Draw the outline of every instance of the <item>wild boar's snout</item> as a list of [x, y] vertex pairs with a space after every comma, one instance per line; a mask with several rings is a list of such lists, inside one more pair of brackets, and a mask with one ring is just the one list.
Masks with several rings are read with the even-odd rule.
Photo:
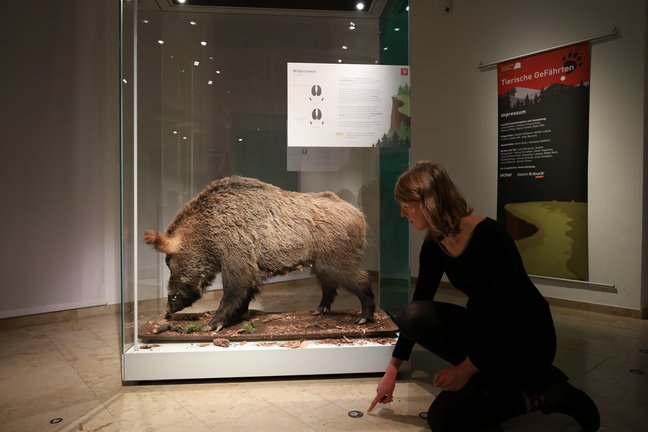
[[167, 315], [174, 313], [184, 308], [184, 307], [180, 306], [178, 300], [179, 297], [177, 293], [170, 293], [168, 294], [167, 303], [167, 310], [166, 308]]
[[167, 313], [174, 313], [192, 305], [196, 301], [202, 297], [202, 288], [199, 281], [195, 278], [186, 277], [185, 273], [189, 270], [179, 262], [178, 267], [171, 270], [171, 274], [168, 285], [167, 308]]

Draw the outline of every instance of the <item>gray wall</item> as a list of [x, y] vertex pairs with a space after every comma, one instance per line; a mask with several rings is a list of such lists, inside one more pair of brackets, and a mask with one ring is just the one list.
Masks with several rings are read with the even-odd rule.
[[[412, 0], [411, 5], [411, 54], [413, 159], [434, 159], [445, 164], [478, 213], [495, 217], [497, 190], [497, 96], [496, 69], [479, 72], [478, 65], [532, 52], [609, 32], [618, 25], [623, 37], [592, 45], [589, 160], [589, 255], [590, 281], [615, 284], [618, 294], [605, 293], [543, 284], [540, 288], [545, 296], [636, 309], [646, 308], [646, 300], [641, 300], [642, 285], [646, 289], [643, 249], [648, 236], [644, 229], [646, 222], [644, 180], [645, 143], [644, 128], [646, 33], [646, 0], [550, 0], [539, 2], [531, 0], [453, 0], [453, 11], [445, 13], [442, 0]], [[412, 242], [413, 274], [418, 272], [417, 258], [422, 236], [414, 233]], [[458, 103], [470, 99], [470, 104]]]
[[117, 66], [118, 2], [103, 0], [66, 0], [58, 2], [22, 0], [3, 4], [3, 24], [0, 28], [2, 63], [0, 78], [2, 89], [1, 119], [0, 182], [3, 188], [3, 203], [1, 212], [0, 271], [2, 275], [0, 317], [21, 315], [118, 302], [118, 107]]

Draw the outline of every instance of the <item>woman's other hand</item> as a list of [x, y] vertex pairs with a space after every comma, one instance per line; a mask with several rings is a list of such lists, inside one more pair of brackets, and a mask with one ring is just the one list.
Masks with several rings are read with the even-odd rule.
[[479, 371], [473, 364], [468, 357], [463, 362], [457, 365], [448, 367], [435, 374], [433, 380], [434, 385], [444, 390], [453, 391], [457, 391], [464, 387], [471, 377]]

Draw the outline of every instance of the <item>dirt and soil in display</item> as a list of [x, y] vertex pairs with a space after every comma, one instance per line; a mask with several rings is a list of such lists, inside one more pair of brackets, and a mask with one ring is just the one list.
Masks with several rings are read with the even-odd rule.
[[375, 321], [357, 325], [355, 321], [360, 315], [357, 310], [331, 311], [321, 315], [313, 315], [312, 311], [266, 312], [251, 310], [243, 321], [216, 332], [208, 329], [207, 325], [213, 316], [213, 312], [187, 313], [177, 313], [167, 317], [163, 313], [146, 322], [140, 329], [139, 336], [143, 342], [160, 341], [208, 341], [225, 346], [231, 342], [254, 341], [294, 341], [317, 340], [329, 343], [342, 344], [353, 343], [359, 340], [388, 344], [392, 344], [397, 331], [396, 325], [384, 311], [380, 310], [375, 313]]

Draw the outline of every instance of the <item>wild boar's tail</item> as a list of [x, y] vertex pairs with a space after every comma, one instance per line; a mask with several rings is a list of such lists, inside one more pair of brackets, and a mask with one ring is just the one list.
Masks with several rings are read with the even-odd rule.
[[175, 238], [169, 238], [166, 234], [162, 234], [156, 231], [152, 230], [147, 230], [144, 234], [144, 239], [147, 244], [151, 245], [158, 251], [164, 253], [171, 253], [176, 252], [179, 248], [179, 239]]

